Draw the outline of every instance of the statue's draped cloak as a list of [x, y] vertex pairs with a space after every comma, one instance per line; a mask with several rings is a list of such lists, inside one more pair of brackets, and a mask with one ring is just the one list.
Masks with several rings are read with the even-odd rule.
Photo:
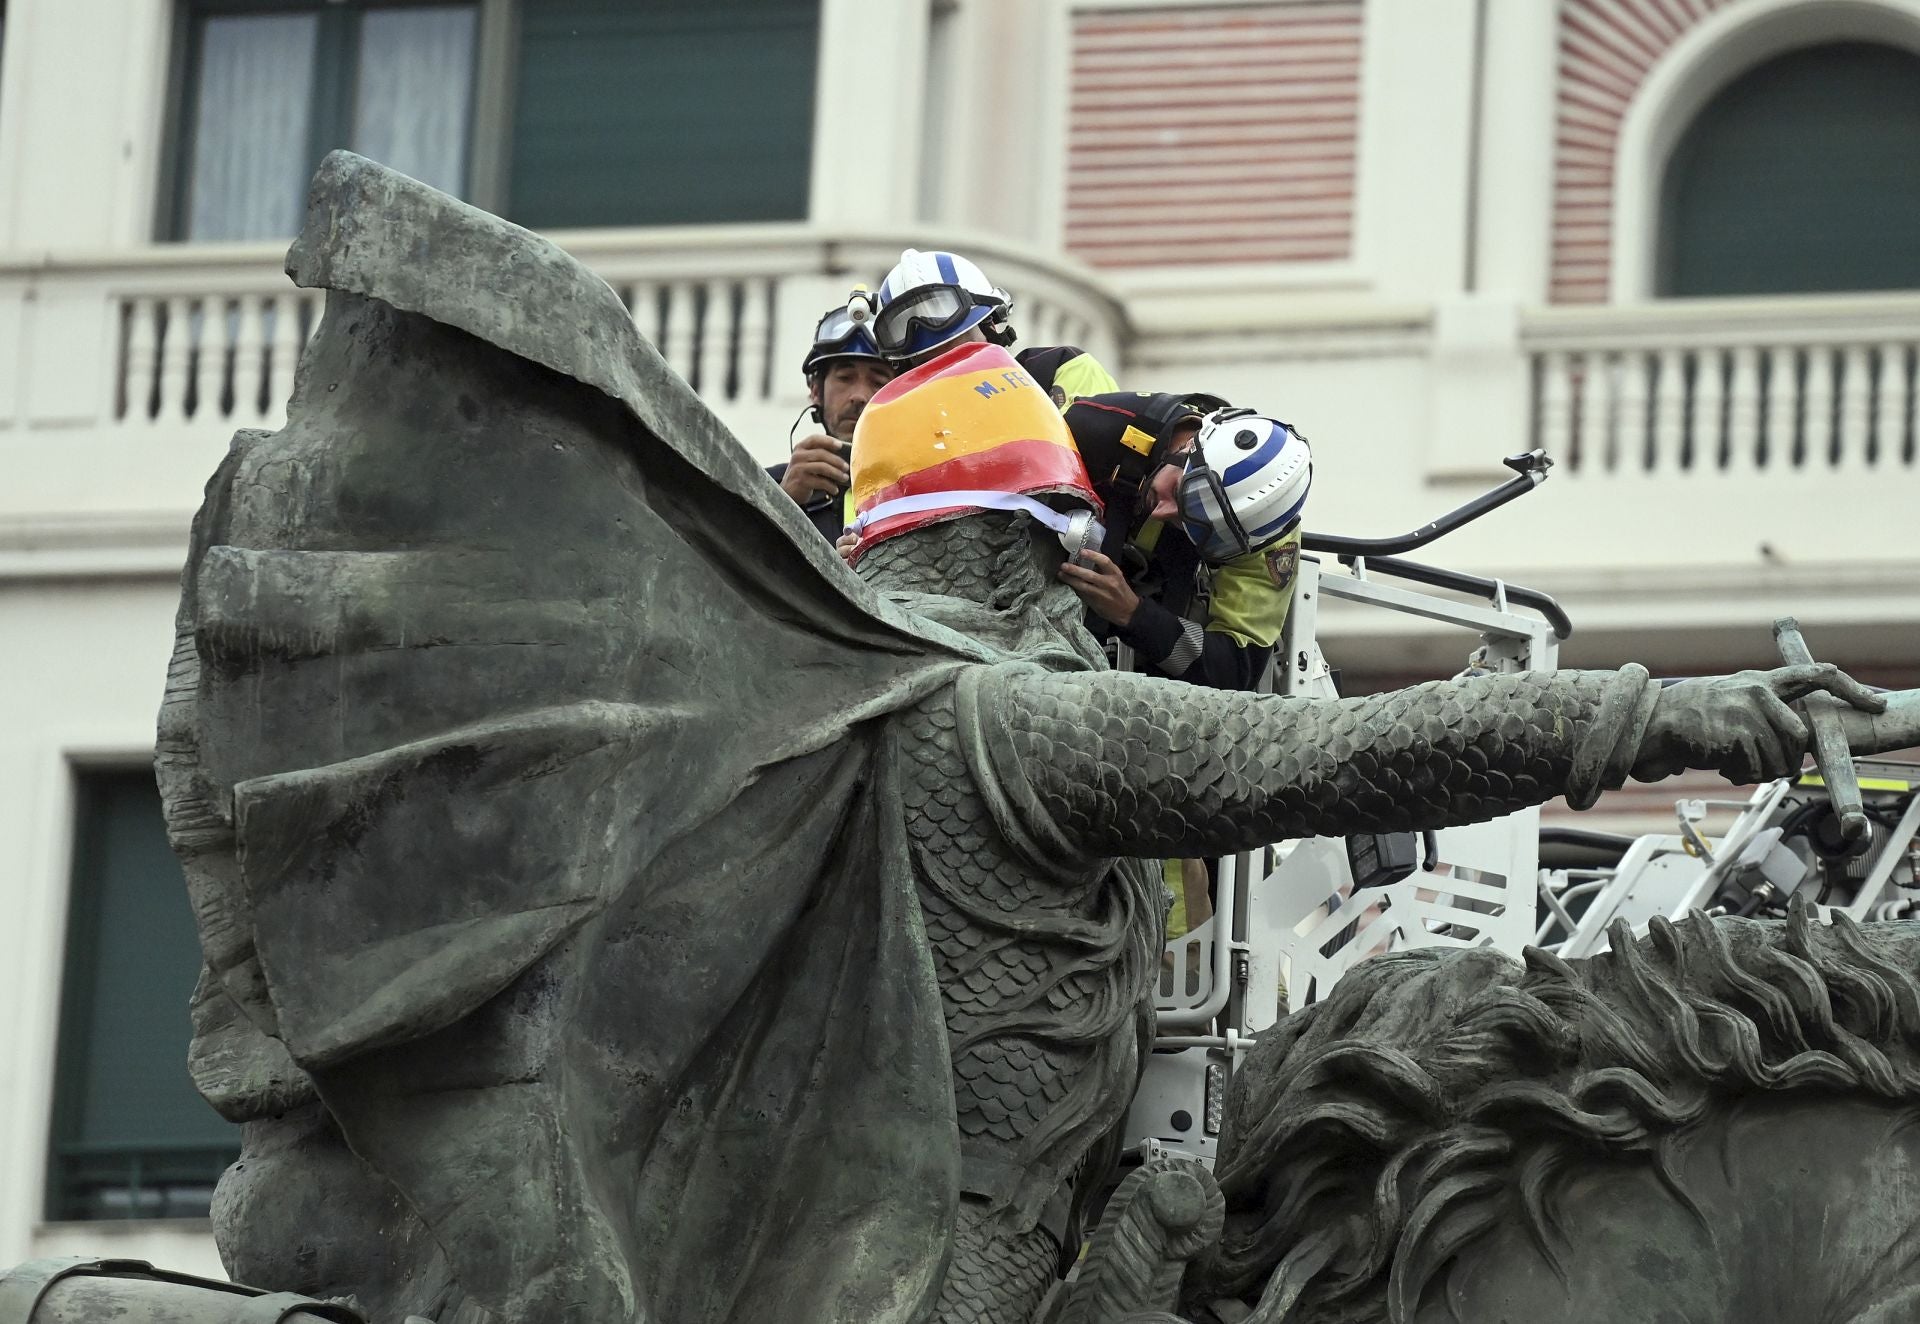
[[938, 1284], [954, 1202], [956, 1151], [946, 1040], [906, 853], [889, 713], [916, 701], [990, 650], [891, 606], [861, 586], [644, 341], [611, 289], [549, 243], [343, 152], [324, 164], [288, 268], [298, 284], [330, 291], [281, 432], [238, 437], [195, 526], [161, 741], [161, 778], [208, 957], [193, 1064], [203, 1091], [232, 1118], [266, 1118], [316, 1092], [352, 1149], [438, 1242], [462, 1291], [504, 1320], [913, 1320]]

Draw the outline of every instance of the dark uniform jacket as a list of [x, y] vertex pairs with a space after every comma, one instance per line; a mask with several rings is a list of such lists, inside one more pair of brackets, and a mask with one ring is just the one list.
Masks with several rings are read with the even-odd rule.
[[[848, 524], [845, 493], [816, 495], [802, 508], [803, 512], [818, 531], [831, 543], [836, 542]], [[776, 483], [781, 482], [788, 467], [786, 462], [768, 467], [767, 471]]]
[[1257, 688], [1281, 632], [1291, 600], [1299, 549], [1298, 531], [1267, 548], [1218, 567], [1205, 566], [1191, 540], [1181, 530], [1151, 522], [1126, 540], [1118, 559], [1140, 601], [1131, 622], [1119, 628], [1093, 616], [1088, 621], [1097, 638], [1122, 641], [1133, 651], [1139, 670], [1213, 688], [1247, 690]]

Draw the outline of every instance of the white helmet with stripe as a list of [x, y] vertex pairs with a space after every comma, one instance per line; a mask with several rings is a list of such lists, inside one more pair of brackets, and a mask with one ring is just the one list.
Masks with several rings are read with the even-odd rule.
[[1250, 409], [1222, 409], [1206, 416], [1186, 460], [1177, 493], [1181, 522], [1206, 560], [1218, 564], [1266, 547], [1291, 532], [1298, 524], [1311, 483], [1311, 456], [1305, 439], [1282, 421], [1257, 415]]
[[895, 360], [919, 360], [956, 342], [962, 335], [982, 323], [992, 343], [1009, 344], [1013, 338], [1008, 322], [1012, 300], [1005, 291], [993, 285], [979, 266], [963, 256], [949, 252], [906, 249], [871, 301], [874, 337], [884, 355]]

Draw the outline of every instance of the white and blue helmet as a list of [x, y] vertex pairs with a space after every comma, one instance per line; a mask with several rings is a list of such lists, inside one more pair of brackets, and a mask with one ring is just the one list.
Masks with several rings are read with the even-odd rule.
[[1311, 455], [1305, 439], [1282, 421], [1257, 415], [1250, 409], [1222, 409], [1206, 416], [1187, 458], [1176, 492], [1181, 522], [1206, 561], [1218, 564], [1264, 548], [1288, 534], [1298, 524], [1311, 483]]
[[983, 322], [995, 343], [1010, 344], [1013, 337], [1007, 323], [1012, 301], [1008, 293], [993, 285], [979, 266], [963, 256], [949, 252], [906, 249], [885, 278], [872, 300], [873, 334], [881, 352], [893, 360], [918, 359], [947, 346]]

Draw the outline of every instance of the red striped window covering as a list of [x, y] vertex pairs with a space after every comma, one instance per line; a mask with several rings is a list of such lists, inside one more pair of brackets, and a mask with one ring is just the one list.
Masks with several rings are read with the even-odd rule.
[[1609, 297], [1615, 160], [1621, 125], [1628, 106], [1654, 64], [1688, 30], [1712, 12], [1738, 0], [1562, 0], [1552, 248], [1552, 300], [1557, 303], [1602, 303]]
[[1351, 253], [1363, 0], [1275, 0], [1268, 4], [1077, 10], [1074, 18], [1066, 219], [1067, 248], [1089, 264], [1104, 267], [1345, 259]]

